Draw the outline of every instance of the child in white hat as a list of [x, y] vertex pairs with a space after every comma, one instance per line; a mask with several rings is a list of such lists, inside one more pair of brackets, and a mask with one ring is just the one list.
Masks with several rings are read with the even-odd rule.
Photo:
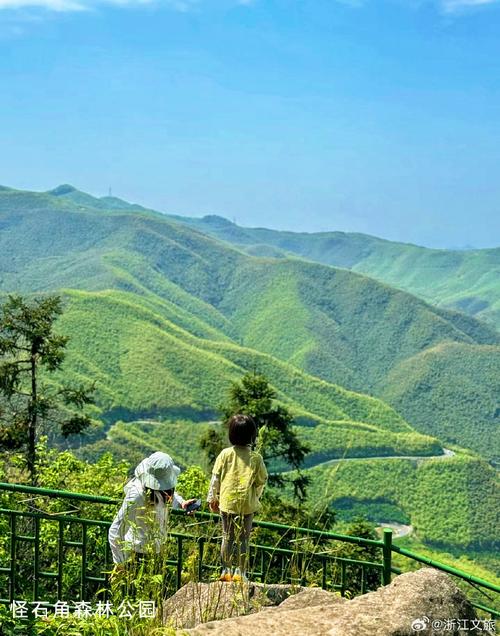
[[125, 498], [109, 529], [108, 536], [114, 563], [119, 564], [125, 563], [133, 553], [141, 555], [153, 546], [159, 552], [162, 538], [165, 534], [167, 521], [167, 503], [171, 503], [174, 509], [187, 509], [196, 499], [185, 500], [174, 490], [180, 470], [167, 453], [155, 452], [140, 463], [134, 471], [134, 477], [124, 486]]

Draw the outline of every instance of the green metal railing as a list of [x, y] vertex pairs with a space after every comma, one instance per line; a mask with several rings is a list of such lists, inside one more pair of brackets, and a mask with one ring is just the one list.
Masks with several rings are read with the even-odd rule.
[[[47, 588], [55, 600], [63, 599], [69, 580], [77, 600], [90, 600], [99, 589], [106, 598], [112, 566], [107, 536], [110, 521], [84, 518], [77, 515], [78, 509], [56, 514], [34, 508], [35, 498], [46, 497], [115, 507], [122, 502], [111, 498], [0, 482], [0, 491], [30, 495], [28, 510], [25, 502], [15, 502], [25, 509], [0, 508], [0, 527], [6, 531], [0, 537], [0, 555], [4, 554], [4, 562], [0, 562], [0, 603], [8, 604], [29, 592], [31, 602], [44, 601]], [[493, 609], [491, 592], [500, 593], [499, 586], [392, 544], [392, 530], [385, 528], [381, 541], [255, 520], [257, 538], [267, 530], [279, 535], [279, 541], [273, 545], [257, 542], [250, 545], [250, 571], [252, 579], [266, 581], [271, 570], [278, 581], [299, 584], [315, 583], [326, 589], [338, 590], [343, 596], [353, 588], [358, 594], [390, 583], [392, 574], [401, 572], [392, 564], [392, 554], [396, 553], [415, 561], [441, 570], [472, 585], [488, 599], [488, 604], [472, 603], [495, 619], [500, 616], [499, 609]], [[212, 523], [219, 516], [204, 512], [196, 513], [197, 522], [174, 509], [178, 523], [168, 535], [173, 551], [164, 563], [173, 570], [174, 590], [182, 586], [185, 557], [196, 549], [196, 572], [199, 580], [205, 580], [217, 566], [209, 564], [205, 557], [208, 546], [220, 543], [220, 537], [209, 532]], [[380, 561], [339, 556], [333, 548], [338, 542], [354, 544], [380, 553]], [[48, 564], [44, 555], [44, 536], [51, 546], [51, 557], [56, 561]], [[74, 584], [77, 570], [78, 586]]]

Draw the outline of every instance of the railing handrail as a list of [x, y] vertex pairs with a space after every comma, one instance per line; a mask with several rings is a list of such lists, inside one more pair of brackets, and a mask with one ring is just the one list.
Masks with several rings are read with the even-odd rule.
[[0, 482], [0, 490], [16, 492], [21, 492], [29, 494], [36, 494], [40, 496], [58, 497], [59, 498], [73, 499], [95, 503], [112, 504], [117, 505], [120, 500], [115, 498], [78, 493], [69, 491], [52, 489], [18, 484], [13, 484], [6, 482]]
[[500, 586], [465, 572], [457, 568], [436, 561], [427, 557], [415, 553], [409, 550], [397, 546], [393, 546], [393, 551], [413, 560], [417, 561], [435, 568], [440, 569], [448, 573], [461, 578], [466, 581], [485, 587], [495, 592], [500, 593]]
[[[81, 493], [16, 484], [12, 484], [5, 482], [0, 482], [0, 490], [16, 492], [22, 492], [28, 494], [36, 494], [40, 496], [57, 497], [110, 505], [118, 505], [122, 500], [114, 498], [92, 495]], [[363, 538], [349, 535], [345, 535], [309, 528], [290, 526], [283, 524], [265, 521], [255, 520], [253, 525], [259, 527], [287, 532], [293, 531], [299, 534], [305, 534], [316, 537], [374, 546], [383, 547], [383, 541]], [[210, 519], [219, 519], [218, 515], [211, 513], [200, 511], [196, 513], [198, 517]], [[182, 512], [174, 510], [172, 512], [182, 514]]]
[[[7, 491], [70, 499], [110, 505], [116, 505], [120, 503], [120, 499], [46, 488], [0, 482], [0, 490]], [[254, 526], [286, 532], [292, 532], [321, 538], [365, 545], [372, 545], [383, 549], [386, 543], [382, 540], [375, 540], [308, 528], [291, 526], [266, 521], [254, 520]], [[470, 583], [476, 584], [495, 592], [500, 593], [500, 586], [448, 565], [392, 544], [391, 551], [416, 561], [443, 571]], [[218, 519], [218, 515], [206, 512], [198, 511], [196, 516], [209, 519]], [[392, 530], [385, 528], [384, 535], [392, 534]], [[173, 510], [174, 513], [182, 514], [182, 511]]]

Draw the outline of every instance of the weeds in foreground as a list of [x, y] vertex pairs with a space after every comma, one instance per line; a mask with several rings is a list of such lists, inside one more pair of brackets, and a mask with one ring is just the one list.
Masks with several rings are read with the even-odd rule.
[[[39, 634], [43, 636], [105, 636], [171, 636], [177, 628], [188, 627], [195, 623], [256, 611], [270, 601], [255, 594], [255, 586], [235, 584], [198, 585], [199, 582], [212, 582], [219, 577], [221, 528], [216, 518], [192, 517], [170, 514], [166, 531], [160, 532], [151, 517], [150, 551], [140, 557], [134, 557], [124, 566], [106, 570], [106, 526], [87, 527], [87, 568], [85, 582], [81, 577], [82, 550], [77, 544], [83, 533], [83, 526], [69, 515], [65, 519], [65, 536], [69, 542], [62, 551], [63, 573], [63, 593], [71, 607], [65, 615], [54, 612], [57, 601], [54, 579], [44, 580], [41, 590], [48, 595], [45, 599], [50, 610], [46, 616], [34, 617], [30, 623], [18, 621], [3, 609], [0, 636]], [[341, 570], [335, 558], [343, 555], [342, 546], [319, 537], [303, 536], [291, 526], [285, 531], [259, 527], [254, 530], [253, 542], [260, 545], [251, 551], [248, 568], [250, 579], [268, 586], [285, 582], [293, 586], [308, 585], [326, 586], [331, 589], [338, 587]], [[57, 519], [40, 519], [39, 529], [41, 538], [39, 559], [45, 571], [55, 571], [59, 559], [57, 525]], [[33, 579], [18, 580], [15, 598], [30, 598]], [[323, 510], [315, 510], [315, 518], [326, 520], [316, 530], [330, 530], [330, 520]], [[31, 562], [28, 544], [23, 549], [23, 567], [28, 571]], [[77, 604], [82, 602], [82, 595], [93, 605], [87, 614]], [[31, 518], [26, 517], [26, 529], [18, 528], [25, 534], [32, 534]], [[9, 544], [1, 545], [0, 556], [8, 557]], [[103, 585], [94, 580], [105, 573], [108, 584]], [[156, 610], [149, 616], [146, 609], [152, 605]], [[325, 495], [333, 484], [325, 483]], [[291, 516], [288, 523], [299, 525]], [[183, 586], [184, 596], [176, 591]], [[352, 553], [357, 559], [363, 555]]]

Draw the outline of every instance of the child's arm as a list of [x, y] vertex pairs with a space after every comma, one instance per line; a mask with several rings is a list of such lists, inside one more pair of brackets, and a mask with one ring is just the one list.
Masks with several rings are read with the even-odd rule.
[[260, 457], [260, 461], [255, 479], [254, 484], [256, 488], [256, 495], [259, 500], [262, 494], [268, 478], [268, 474], [262, 457]]
[[218, 474], [213, 473], [211, 479], [207, 497], [207, 501], [212, 512], [218, 512], [219, 510], [220, 483], [220, 479]]
[[212, 512], [219, 512], [219, 503], [221, 483], [221, 476], [223, 472], [224, 454], [223, 450], [216, 459], [213, 467], [211, 480], [207, 497], [207, 502], [209, 503], [209, 507]]

